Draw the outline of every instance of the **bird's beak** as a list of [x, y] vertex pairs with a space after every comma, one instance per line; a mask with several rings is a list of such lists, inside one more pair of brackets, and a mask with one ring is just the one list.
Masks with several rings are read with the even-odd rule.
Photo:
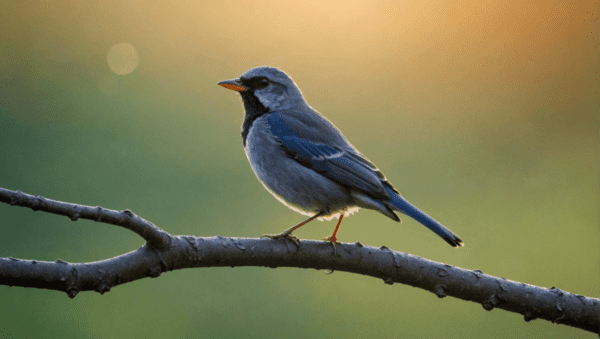
[[243, 86], [239, 80], [240, 79], [232, 79], [228, 80], [224, 80], [217, 83], [219, 85], [225, 88], [236, 91], [241, 92], [248, 90], [248, 87]]

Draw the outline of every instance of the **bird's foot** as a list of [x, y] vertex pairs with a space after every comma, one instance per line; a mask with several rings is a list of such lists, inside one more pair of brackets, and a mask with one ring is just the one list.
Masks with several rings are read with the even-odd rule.
[[285, 232], [285, 231], [279, 234], [265, 234], [261, 236], [264, 237], [272, 239], [276, 239], [283, 238], [291, 240], [293, 242], [299, 247], [299, 239], [295, 236], [290, 233], [292, 232]]
[[336, 247], [335, 245], [337, 242], [337, 237], [334, 235], [323, 238], [322, 240], [327, 241], [333, 246], [334, 251], [336, 251]]

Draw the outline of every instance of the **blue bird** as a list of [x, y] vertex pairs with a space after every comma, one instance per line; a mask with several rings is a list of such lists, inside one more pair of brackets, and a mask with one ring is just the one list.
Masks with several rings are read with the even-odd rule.
[[438, 235], [453, 247], [465, 246], [461, 238], [403, 198], [376, 166], [357, 150], [328, 119], [308, 105], [296, 84], [287, 74], [276, 68], [264, 66], [248, 70], [240, 78], [222, 81], [217, 84], [240, 93], [244, 104], [245, 116], [242, 128], [242, 136], [245, 152], [253, 170], [263, 185], [274, 197], [294, 211], [311, 217], [279, 234], [265, 236], [272, 238], [288, 238], [298, 243], [297, 238], [291, 234], [296, 229], [317, 218], [329, 220], [338, 215], [338, 222], [332, 235], [326, 238], [335, 247], [339, 227], [344, 216], [363, 208], [375, 210], [396, 221], [401, 222], [394, 210], [410, 216]]

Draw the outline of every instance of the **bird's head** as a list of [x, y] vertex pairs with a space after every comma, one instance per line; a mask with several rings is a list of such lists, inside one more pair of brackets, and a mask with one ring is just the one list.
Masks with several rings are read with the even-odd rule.
[[217, 83], [222, 86], [240, 93], [244, 102], [247, 114], [258, 115], [279, 110], [284, 110], [300, 106], [306, 104], [301, 92], [291, 78], [285, 73], [277, 68], [266, 66], [262, 66], [248, 70], [237, 79], [225, 80]]

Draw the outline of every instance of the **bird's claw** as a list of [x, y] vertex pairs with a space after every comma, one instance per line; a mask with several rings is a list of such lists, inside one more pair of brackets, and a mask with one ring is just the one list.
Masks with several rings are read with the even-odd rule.
[[293, 242], [299, 247], [299, 241], [298, 237], [295, 236], [290, 233], [282, 232], [284, 233], [276, 234], [263, 234], [262, 237], [264, 237], [272, 239], [278, 239], [283, 238], [291, 240]]
[[328, 236], [324, 238], [322, 238], [322, 240], [327, 241], [333, 246], [334, 251], [336, 251], [336, 247], [335, 245], [337, 242], [337, 237]]

